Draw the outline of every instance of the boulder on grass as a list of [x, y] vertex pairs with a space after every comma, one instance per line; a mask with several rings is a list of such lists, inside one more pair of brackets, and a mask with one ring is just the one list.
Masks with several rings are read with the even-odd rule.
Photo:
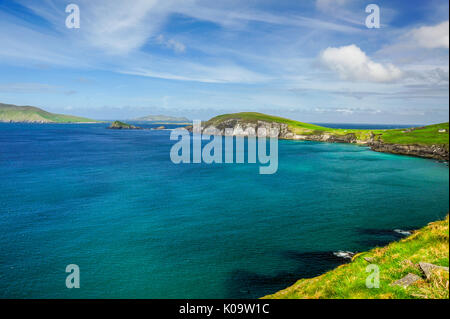
[[448, 272], [449, 271], [449, 267], [438, 266], [430, 263], [420, 262], [419, 261], [419, 266], [422, 271], [425, 275], [427, 279], [431, 279], [430, 278], [434, 270], [443, 270]]
[[410, 273], [409, 274], [402, 278], [396, 281], [391, 284], [393, 286], [400, 286], [404, 288], [406, 288], [413, 284], [422, 278], [414, 274]]

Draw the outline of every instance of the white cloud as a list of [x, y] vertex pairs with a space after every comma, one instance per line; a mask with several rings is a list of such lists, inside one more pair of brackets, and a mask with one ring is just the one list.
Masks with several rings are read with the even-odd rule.
[[414, 39], [419, 46], [430, 49], [440, 48], [444, 48], [449, 49], [449, 21], [446, 21], [434, 26], [424, 26], [420, 28], [414, 30], [410, 33]]
[[403, 74], [401, 70], [392, 64], [383, 64], [372, 61], [360, 48], [355, 45], [350, 45], [337, 48], [329, 47], [320, 54], [320, 60], [322, 64], [331, 70], [337, 72], [342, 79], [358, 81], [379, 82], [391, 82], [400, 79]]

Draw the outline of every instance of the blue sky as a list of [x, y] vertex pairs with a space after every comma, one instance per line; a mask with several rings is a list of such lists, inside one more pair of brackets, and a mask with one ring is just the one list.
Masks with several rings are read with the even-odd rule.
[[[106, 119], [125, 119], [152, 114], [186, 116], [192, 119], [205, 119], [218, 114], [243, 111], [258, 111], [287, 117], [307, 122], [424, 124], [448, 121], [449, 107], [449, 60], [448, 0], [409, 1], [317, 0], [275, 1], [269, 0], [229, 1], [181, 0], [80, 0], [76, 1], [48, 0], [0, 0], [0, 102], [21, 105], [35, 105], [50, 111]], [[376, 3], [381, 8], [381, 29], [368, 29], [365, 25], [366, 5]], [[72, 2], [80, 7], [81, 29], [68, 29], [65, 24], [67, 14], [64, 9]]]

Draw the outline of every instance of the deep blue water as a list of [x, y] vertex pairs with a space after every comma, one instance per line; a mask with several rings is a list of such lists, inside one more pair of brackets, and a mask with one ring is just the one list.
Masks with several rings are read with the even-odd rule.
[[[449, 171], [446, 165], [430, 160], [372, 152], [367, 148], [354, 145], [290, 141], [279, 141], [279, 171], [273, 175], [259, 175], [257, 164], [172, 164], [168, 154], [174, 142], [169, 140], [170, 131], [118, 131], [105, 129], [106, 125], [46, 125], [0, 124], [0, 298], [77, 298], [81, 297], [142, 298], [236, 298], [259, 297], [286, 287], [300, 278], [315, 276], [344, 262], [331, 253], [340, 250], [361, 251], [400, 238], [391, 230], [418, 228], [447, 214], [449, 202]], [[78, 264], [81, 271], [81, 289], [67, 289], [65, 267], [69, 264]]]

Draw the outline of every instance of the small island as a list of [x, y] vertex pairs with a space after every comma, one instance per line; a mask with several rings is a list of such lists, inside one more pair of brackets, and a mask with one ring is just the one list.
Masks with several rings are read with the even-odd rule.
[[129, 124], [119, 121], [115, 121], [107, 128], [110, 129], [115, 129], [122, 130], [120, 129], [131, 130], [140, 130], [144, 128], [139, 127]]

